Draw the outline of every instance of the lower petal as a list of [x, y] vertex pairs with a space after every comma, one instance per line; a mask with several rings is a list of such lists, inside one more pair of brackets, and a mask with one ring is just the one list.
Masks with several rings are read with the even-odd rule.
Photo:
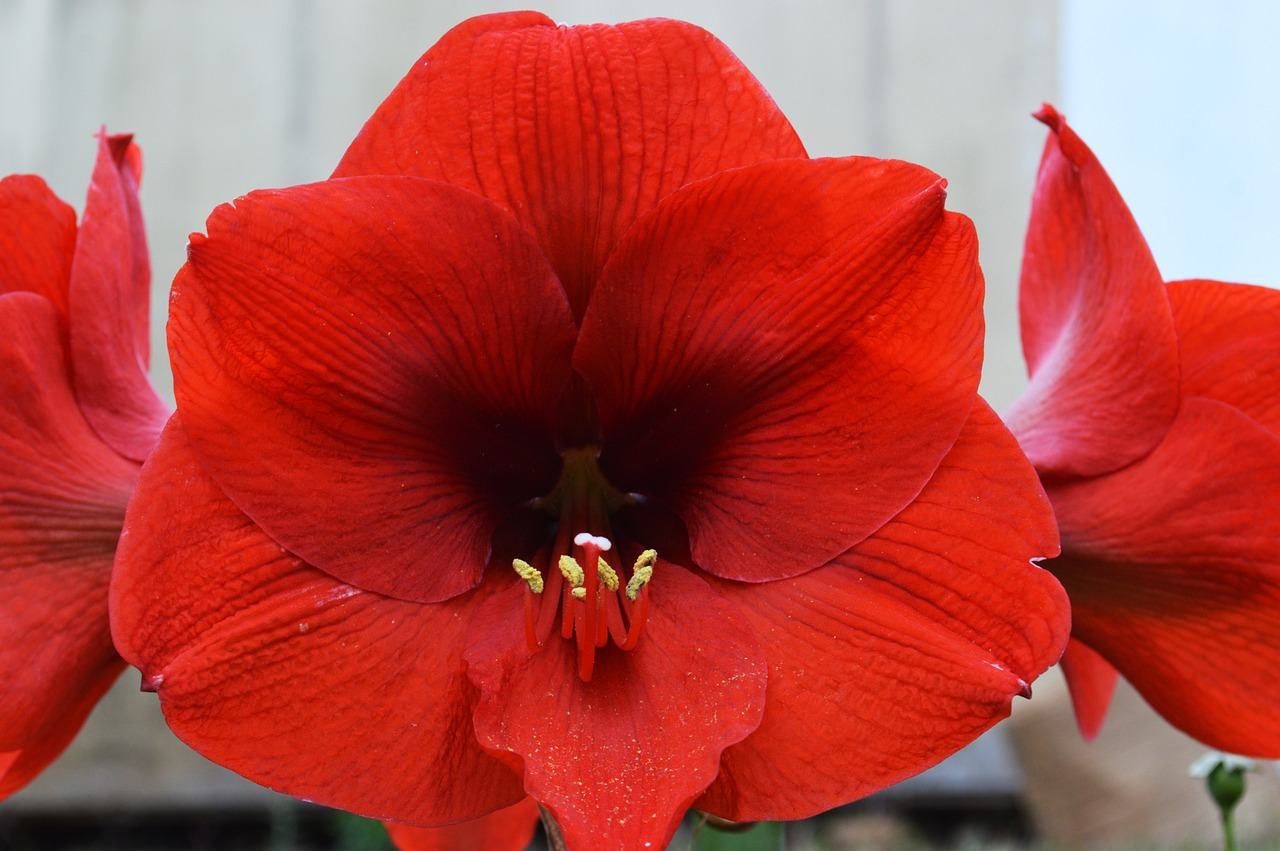
[[481, 692], [474, 723], [482, 744], [523, 770], [526, 791], [556, 817], [569, 848], [579, 851], [592, 848], [635, 849], [665, 847], [691, 802], [715, 779], [723, 749], [747, 736], [759, 723], [764, 703], [765, 670], [757, 640], [731, 606], [694, 574], [665, 562], [649, 587], [651, 601], [646, 629], [636, 648], [627, 654], [611, 646], [600, 651], [592, 681], [579, 681], [573, 643], [553, 637], [542, 651], [530, 654], [519, 613], [520, 599], [516, 593], [495, 598], [476, 614], [467, 651], [468, 674]]
[[1013, 696], [1029, 694], [1029, 683], [1059, 658], [1070, 628], [1065, 596], [1051, 575], [1029, 561], [1057, 550], [1051, 516], [1033, 471], [993, 412], [979, 401], [955, 445], [917, 500], [865, 541], [829, 565], [788, 580], [750, 586], [716, 580], [715, 587], [736, 604], [759, 637], [769, 661], [768, 701], [761, 725], [747, 740], [726, 750], [720, 777], [696, 806], [735, 821], [803, 818], [872, 793], [924, 770], [964, 746], [1008, 714]]
[[480, 749], [471, 728], [473, 692], [463, 672], [462, 645], [471, 610], [490, 592], [483, 587], [443, 604], [425, 605], [388, 598], [347, 585], [297, 559], [270, 539], [227, 499], [200, 466], [175, 415], [146, 467], [128, 516], [111, 588], [113, 634], [122, 655], [142, 670], [144, 686], [158, 691], [168, 724], [181, 739], [207, 757], [270, 788], [369, 816], [431, 824], [473, 818], [521, 799], [522, 793], [512, 772]]
[[1187, 398], [1167, 437], [1150, 455], [1120, 472], [1049, 489], [1063, 534], [1063, 555], [1046, 565], [1059, 577], [1073, 602], [1073, 634], [1108, 659], [1171, 724], [1214, 748], [1264, 758], [1280, 757], [1280, 682], [1274, 674], [1280, 667], [1280, 560], [1280, 531], [1280, 439], [1245, 414], [1213, 399]]
[[107, 613], [107, 585], [126, 504], [139, 468], [118, 456], [100, 441], [82, 415], [72, 393], [61, 320], [55, 305], [42, 296], [25, 292], [0, 295], [0, 584], [0, 673], [6, 686], [0, 692], [0, 751], [14, 751], [53, 734], [78, 712], [81, 722], [90, 708], [81, 706], [84, 692], [110, 672], [113, 679], [121, 665], [110, 641]]
[[0, 801], [25, 786], [60, 755], [80, 731], [92, 710], [124, 669], [124, 662], [113, 655], [113, 661], [99, 669], [95, 677], [81, 682], [73, 703], [49, 712], [38, 736], [31, 737], [20, 749], [0, 754]]
[[531, 842], [540, 816], [536, 803], [528, 797], [518, 803], [475, 819], [441, 827], [427, 828], [389, 822], [385, 826], [398, 851], [471, 851], [478, 848], [487, 851], [523, 851]]
[[1060, 663], [1068, 687], [1078, 726], [1085, 740], [1092, 741], [1101, 730], [1118, 680], [1118, 672], [1105, 658], [1077, 639], [1071, 639]]

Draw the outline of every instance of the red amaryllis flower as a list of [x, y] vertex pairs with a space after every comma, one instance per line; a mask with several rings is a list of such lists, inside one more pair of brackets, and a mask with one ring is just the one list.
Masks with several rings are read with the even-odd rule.
[[6, 683], [0, 694], [0, 797], [19, 789], [63, 750], [124, 665], [113, 649], [108, 629], [107, 592], [110, 568], [128, 499], [149, 444], [157, 437], [167, 412], [147, 381], [149, 268], [137, 193], [141, 155], [128, 136], [102, 136], [82, 221], [36, 176], [13, 176], [0, 180], [0, 583], [0, 668]]
[[1069, 592], [1073, 611], [1073, 637], [1063, 662], [1082, 732], [1090, 739], [1101, 727], [1119, 670], [1170, 723], [1215, 748], [1261, 756], [1280, 757], [1280, 617], [1280, 451], [1280, 291], [1209, 281], [1164, 282], [1133, 218], [1097, 159], [1051, 106], [1036, 115], [1050, 127], [1034, 201], [1021, 282], [1022, 334], [1032, 383], [1006, 417], [1042, 476], [1061, 527], [1063, 553], [1048, 564]]
[[734, 820], [806, 817], [921, 771], [991, 727], [1064, 646], [1067, 622], [1060, 586], [1028, 559], [1057, 551], [1046, 500], [1012, 438], [976, 394], [981, 352], [981, 280], [970, 222], [944, 210], [943, 180], [916, 165], [858, 158], [810, 161], [778, 109], [727, 49], [701, 30], [672, 20], [571, 28], [527, 12], [469, 20], [431, 49], [367, 124], [330, 182], [252, 194], [215, 210], [175, 283], [169, 332], [180, 408], [146, 469], [126, 527], [112, 592], [114, 636], [159, 695], [173, 730], [207, 756], [272, 787], [372, 815], [431, 826], [475, 817], [530, 796], [554, 813], [571, 849], [662, 847], [690, 804]]

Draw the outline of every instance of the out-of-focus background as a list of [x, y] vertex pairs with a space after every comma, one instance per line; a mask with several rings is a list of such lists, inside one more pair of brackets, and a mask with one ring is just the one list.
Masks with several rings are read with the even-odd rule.
[[[988, 286], [986, 395], [1000, 410], [1025, 383], [1017, 333], [1016, 288], [1022, 240], [1044, 129], [1029, 116], [1044, 101], [1056, 102], [1107, 166], [1145, 231], [1165, 275], [1280, 284], [1280, 207], [1274, 200], [1280, 7], [1263, 0], [1206, 5], [1187, 0], [793, 0], [768, 4], [742, 0], [545, 0], [541, 9], [570, 23], [663, 16], [688, 19], [719, 35], [763, 81], [815, 155], [864, 154], [913, 160], [949, 178], [950, 206], [976, 220]], [[471, 15], [523, 6], [503, 0], [228, 0], [199, 4], [159, 0], [0, 0], [0, 173], [37, 172], [69, 203], [82, 205], [99, 127], [134, 132], [146, 155], [142, 199], [153, 257], [155, 381], [172, 398], [163, 340], [166, 286], [183, 261], [185, 241], [215, 206], [250, 190], [324, 179], [373, 109], [421, 53], [452, 25]], [[909, 836], [938, 843], [1033, 838], [1066, 846], [1141, 847], [1214, 840], [1214, 811], [1184, 769], [1203, 749], [1171, 731], [1126, 690], [1100, 741], [1085, 747], [1075, 732], [1061, 682], [1051, 673], [1011, 721], [940, 767], [837, 818], [793, 830], [793, 848], [903, 847]], [[83, 825], [86, 847], [135, 847], [138, 825], [157, 825], [155, 848], [243, 847], [217, 824], [222, 817], [263, 824], [273, 848], [309, 847], [305, 834], [317, 816], [205, 762], [166, 732], [153, 695], [138, 694], [136, 672], [129, 672], [63, 759], [27, 790], [0, 806], [0, 848], [39, 848], [44, 828]], [[1270, 766], [1257, 775], [1240, 816], [1244, 832], [1261, 838], [1280, 830], [1280, 785]]]

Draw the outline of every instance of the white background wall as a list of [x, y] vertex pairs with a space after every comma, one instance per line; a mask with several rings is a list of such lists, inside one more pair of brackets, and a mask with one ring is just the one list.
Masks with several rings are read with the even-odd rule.
[[1061, 107], [1104, 163], [1134, 212], [1167, 279], [1198, 277], [1280, 286], [1280, 204], [1276, 203], [1280, 130], [1280, 5], [1264, 0], [1205, 3], [1192, 0], [1062, 0], [1061, 53]]

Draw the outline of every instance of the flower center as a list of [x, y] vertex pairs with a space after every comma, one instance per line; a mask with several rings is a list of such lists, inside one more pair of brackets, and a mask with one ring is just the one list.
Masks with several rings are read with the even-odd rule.
[[534, 501], [534, 507], [550, 512], [558, 519], [555, 540], [530, 562], [515, 558], [513, 568], [525, 582], [524, 607], [526, 639], [534, 652], [544, 648], [559, 620], [561, 638], [576, 640], [578, 675], [584, 682], [592, 680], [596, 651], [611, 641], [624, 652], [635, 648], [645, 627], [649, 603], [647, 589], [657, 558], [655, 550], [642, 551], [624, 576], [621, 561], [609, 562], [613, 548], [609, 517], [619, 508], [637, 502], [635, 497], [619, 492], [605, 480], [597, 465], [598, 450], [590, 446], [565, 451], [561, 478], [549, 496]]

